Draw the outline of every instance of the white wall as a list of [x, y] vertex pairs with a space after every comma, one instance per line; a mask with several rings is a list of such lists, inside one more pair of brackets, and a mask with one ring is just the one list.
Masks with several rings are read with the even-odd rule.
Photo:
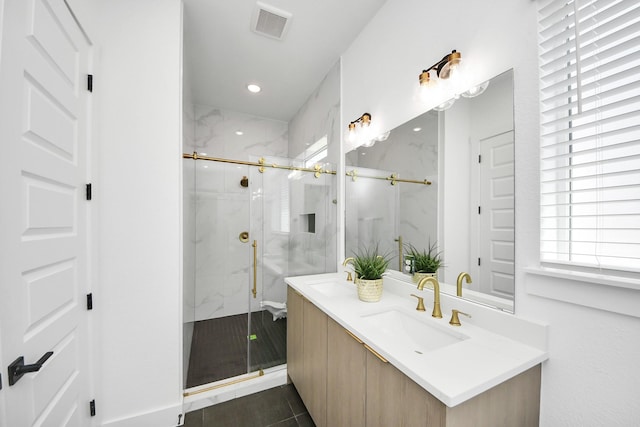
[[[550, 360], [543, 364], [541, 426], [636, 426], [640, 415], [640, 371], [637, 367], [637, 356], [640, 350], [640, 319], [535, 296], [527, 292], [537, 282], [554, 287], [562, 285], [561, 280], [528, 275], [523, 268], [538, 265], [538, 91], [536, 1], [495, 0], [489, 3], [470, 0], [433, 3], [419, 0], [389, 0], [342, 57], [343, 72], [342, 127], [365, 111], [372, 113], [372, 123], [380, 132], [391, 129], [442, 101], [438, 98], [427, 104], [419, 104], [417, 95], [418, 73], [452, 49], [460, 50], [474, 73], [475, 83], [484, 81], [510, 68], [514, 68], [516, 160], [516, 311], [518, 315], [551, 323]], [[585, 285], [577, 290], [590, 293], [591, 287]]]
[[94, 37], [99, 48], [94, 89], [97, 123], [95, 153], [99, 170], [94, 182], [96, 206], [99, 214], [96, 238], [99, 243], [97, 258], [98, 282], [95, 292], [95, 313], [100, 325], [96, 331], [100, 344], [98, 392], [96, 398], [101, 426], [175, 426], [181, 411], [182, 344], [181, 195], [181, 7], [181, 0], [96, 0]]

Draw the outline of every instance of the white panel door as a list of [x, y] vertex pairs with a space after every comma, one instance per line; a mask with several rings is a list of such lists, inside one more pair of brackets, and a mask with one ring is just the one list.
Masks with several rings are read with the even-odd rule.
[[[2, 205], [0, 209], [0, 308], [2, 379], [0, 394], [5, 406], [0, 421], [1, 427], [46, 426], [91, 426], [89, 410], [90, 393], [89, 384], [88, 313], [86, 309], [86, 295], [88, 291], [87, 219], [89, 202], [85, 201], [85, 185], [87, 181], [88, 117], [90, 97], [86, 87], [90, 45], [63, 0], [4, 0], [0, 65], [0, 192]], [[15, 384], [9, 385], [7, 365], [22, 356], [26, 364], [33, 364], [48, 352], [53, 352], [38, 372], [24, 374]]]
[[480, 152], [482, 160], [480, 164], [480, 201], [481, 211], [479, 223], [479, 254], [480, 258], [479, 273], [479, 283], [480, 291], [500, 297], [512, 297], [514, 286], [514, 133], [510, 131], [480, 141]]

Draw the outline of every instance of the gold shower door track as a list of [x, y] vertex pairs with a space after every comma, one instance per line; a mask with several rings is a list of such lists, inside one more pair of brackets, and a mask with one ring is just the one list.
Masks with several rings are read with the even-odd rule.
[[345, 175], [351, 177], [353, 182], [358, 178], [362, 178], [384, 180], [389, 181], [392, 186], [399, 182], [404, 183], [410, 183], [427, 185], [431, 185], [433, 182], [426, 180], [428, 179], [420, 180], [402, 179], [398, 177], [396, 173], [393, 173], [389, 176], [378, 176], [358, 175], [357, 170], [353, 170], [345, 173]]
[[252, 375], [239, 378], [219, 384], [200, 389], [195, 391], [187, 392], [183, 392], [183, 397], [188, 397], [190, 396], [207, 392], [221, 388], [247, 381], [263, 376], [264, 376], [264, 371], [261, 369]]
[[[337, 171], [322, 169], [321, 165], [317, 164], [312, 168], [307, 168], [279, 165], [274, 163], [270, 164], [266, 163], [265, 159], [261, 157], [258, 162], [254, 162], [205, 156], [199, 155], [196, 151], [191, 154], [187, 153], [183, 153], [182, 157], [186, 159], [214, 161], [217, 162], [244, 165], [258, 167], [260, 172], [264, 173], [266, 167], [277, 169], [281, 169], [293, 171], [312, 172], [317, 179], [323, 174], [327, 174], [336, 175]], [[401, 179], [394, 173], [389, 176], [376, 176], [358, 175], [356, 170], [352, 170], [344, 175], [351, 177], [354, 182], [358, 178], [363, 178], [383, 180], [389, 181], [392, 186], [399, 182], [404, 183], [411, 183], [427, 185], [432, 185], [431, 181], [425, 180], [419, 180]]]
[[274, 163], [270, 164], [266, 163], [265, 159], [261, 157], [257, 162], [244, 161], [238, 160], [204, 156], [200, 155], [196, 152], [191, 154], [183, 153], [182, 157], [186, 159], [203, 160], [235, 164], [258, 167], [260, 173], [264, 173], [265, 168], [281, 169], [293, 171], [312, 172], [317, 179], [323, 174], [331, 174], [335, 175], [336, 171], [322, 169], [321, 165], [317, 164], [312, 168], [306, 168], [290, 166], [280, 165]]

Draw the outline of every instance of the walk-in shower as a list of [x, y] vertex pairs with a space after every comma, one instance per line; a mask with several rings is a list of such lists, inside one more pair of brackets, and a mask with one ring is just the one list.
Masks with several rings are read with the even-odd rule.
[[329, 164], [307, 165], [302, 161], [274, 157], [260, 158], [251, 156], [248, 161], [216, 158], [195, 153], [183, 155], [184, 185], [184, 272], [185, 388], [191, 388], [286, 364], [286, 286], [283, 277], [332, 271], [336, 257], [336, 178], [334, 168]]

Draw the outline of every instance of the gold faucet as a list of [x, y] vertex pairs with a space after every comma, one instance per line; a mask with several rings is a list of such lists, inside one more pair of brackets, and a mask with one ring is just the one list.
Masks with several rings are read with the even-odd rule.
[[[343, 261], [342, 265], [346, 267], [347, 264], [351, 262], [352, 263], [354, 262], [354, 258], [352, 257], [348, 257]], [[347, 276], [346, 280], [349, 281], [353, 281], [353, 278], [351, 272], [347, 271]]]
[[457, 296], [460, 297], [462, 296], [462, 282], [466, 277], [466, 282], [467, 284], [472, 283], [471, 277], [469, 273], [463, 272], [458, 275], [457, 280]]
[[436, 278], [432, 277], [425, 277], [419, 281], [418, 286], [417, 284], [417, 289], [422, 291], [426, 283], [430, 283], [433, 285], [434, 295], [434, 307], [432, 313], [432, 317], [438, 318], [442, 318], [442, 314], [440, 306], [440, 291], [439, 284]]

